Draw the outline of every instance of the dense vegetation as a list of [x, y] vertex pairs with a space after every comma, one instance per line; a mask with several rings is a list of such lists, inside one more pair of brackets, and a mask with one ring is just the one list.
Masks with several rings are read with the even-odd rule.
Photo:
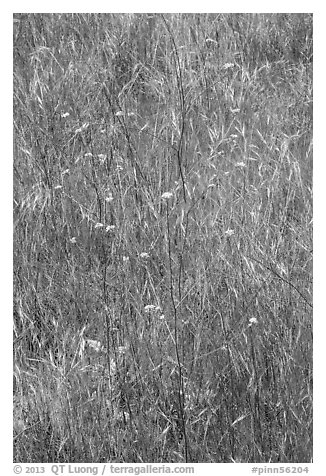
[[312, 457], [312, 15], [304, 14], [16, 14], [14, 24], [14, 458], [22, 462], [310, 462]]

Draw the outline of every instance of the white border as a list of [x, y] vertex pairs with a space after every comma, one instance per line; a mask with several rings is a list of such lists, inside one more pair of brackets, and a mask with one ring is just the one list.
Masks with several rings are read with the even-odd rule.
[[11, 12], [33, 12], [37, 13], [48, 12], [58, 12], [62, 13], [77, 12], [89, 13], [90, 12], [105, 13], [109, 12], [114, 13], [178, 13], [182, 12], [189, 13], [203, 13], [207, 12], [214, 13], [235, 13], [243, 12], [250, 13], [254, 12], [265, 13], [273, 13], [271, 12], [285, 13], [289, 12], [294, 13], [306, 12], [309, 13], [315, 10], [314, 4], [318, 2], [288, 1], [277, 0], [273, 2], [244, 1], [226, 1], [220, 2], [206, 1], [194, 2], [166, 0], [165, 2], [143, 1], [132, 2], [129, 0], [120, 0], [119, 2], [95, 1], [90, 2], [72, 1], [64, 1], [60, 0], [49, 4], [39, 1], [28, 2], [20, 1], [15, 1], [10, 4], [10, 8]]
[[[326, 294], [325, 263], [325, 250], [326, 236], [324, 228], [326, 217], [325, 182], [326, 148], [325, 144], [326, 110], [325, 98], [326, 76], [325, 72], [326, 50], [325, 32], [326, 28], [325, 8], [322, 7], [322, 2], [285, 1], [263, 2], [202, 2], [194, 3], [169, 1], [159, 4], [151, 2], [127, 2], [121, 0], [115, 5], [110, 2], [67, 2], [57, 1], [50, 6], [41, 2], [14, 2], [1, 7], [1, 78], [1, 138], [2, 136], [0, 185], [1, 237], [0, 257], [1, 275], [1, 305], [3, 329], [3, 340], [0, 346], [1, 378], [1, 419], [0, 466], [2, 474], [12, 474], [12, 342], [12, 219], [12, 51], [12, 13], [17, 12], [105, 12], [109, 10], [114, 13], [129, 12], [230, 12], [314, 12], [314, 18], [314, 461], [309, 474], [325, 474], [325, 422], [325, 404], [326, 397], [324, 386], [326, 378], [325, 369], [325, 336], [326, 308], [323, 298]], [[246, 474], [253, 465], [241, 464], [240, 470], [238, 465], [223, 465], [219, 468], [223, 474]], [[216, 474], [216, 464], [196, 465], [196, 473]]]

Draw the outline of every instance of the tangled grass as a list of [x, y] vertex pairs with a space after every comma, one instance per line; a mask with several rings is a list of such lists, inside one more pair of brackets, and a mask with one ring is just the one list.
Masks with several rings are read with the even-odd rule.
[[14, 459], [20, 462], [310, 462], [312, 458], [312, 16], [304, 14], [16, 14], [14, 22]]

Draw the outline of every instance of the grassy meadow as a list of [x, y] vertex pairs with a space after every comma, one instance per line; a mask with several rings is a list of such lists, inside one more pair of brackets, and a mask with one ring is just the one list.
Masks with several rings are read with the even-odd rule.
[[14, 14], [13, 26], [14, 160], [14, 335], [14, 458], [16, 462], [114, 462], [221, 463], [244, 462], [303, 463], [312, 461], [312, 14], [203, 14]]

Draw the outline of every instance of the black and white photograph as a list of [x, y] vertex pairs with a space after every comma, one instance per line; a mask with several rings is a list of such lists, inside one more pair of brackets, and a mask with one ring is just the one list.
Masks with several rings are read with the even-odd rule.
[[13, 197], [13, 462], [19, 464], [85, 464], [117, 463], [193, 465], [203, 463], [299, 464], [304, 475], [313, 457], [313, 13], [16, 13], [12, 16]]

